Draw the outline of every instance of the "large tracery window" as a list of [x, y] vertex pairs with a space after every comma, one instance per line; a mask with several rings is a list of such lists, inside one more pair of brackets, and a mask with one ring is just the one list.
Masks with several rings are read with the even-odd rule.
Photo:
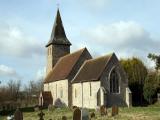
[[114, 69], [111, 73], [110, 78], [110, 92], [113, 93], [119, 93], [119, 76], [115, 70]]

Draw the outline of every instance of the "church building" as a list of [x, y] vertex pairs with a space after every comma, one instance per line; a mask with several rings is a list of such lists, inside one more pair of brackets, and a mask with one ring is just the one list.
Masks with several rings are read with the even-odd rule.
[[97, 58], [93, 58], [87, 49], [88, 48], [83, 48], [70, 54], [70, 49], [71, 43], [68, 39], [65, 32], [60, 14], [59, 8], [58, 9], [51, 35], [49, 42], [46, 46], [47, 50], [47, 59], [46, 76], [44, 82], [44, 91], [42, 97], [44, 102], [46, 97], [43, 98], [43, 95], [46, 96], [45, 93], [49, 95], [52, 101], [47, 105], [52, 104], [56, 106], [70, 106], [68, 107], [74, 106], [90, 108], [95, 108], [104, 105], [109, 107], [113, 105], [124, 106], [131, 106], [131, 93], [128, 87], [128, 80], [126, 74], [119, 61], [115, 53], [105, 55]]

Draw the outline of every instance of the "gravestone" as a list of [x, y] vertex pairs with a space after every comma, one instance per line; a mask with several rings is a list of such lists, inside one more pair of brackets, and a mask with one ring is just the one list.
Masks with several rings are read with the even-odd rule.
[[104, 105], [100, 107], [100, 112], [101, 116], [106, 115], [107, 115], [107, 109]]
[[62, 102], [60, 98], [57, 98], [55, 102], [54, 101], [54, 106], [57, 108], [61, 108], [66, 107], [65, 103]]
[[95, 112], [100, 113], [100, 106], [98, 106], [95, 108]]
[[160, 101], [160, 93], [157, 93], [157, 101]]
[[82, 108], [84, 109], [81, 109], [81, 120], [89, 120], [89, 113], [87, 109], [86, 108]]
[[49, 105], [48, 106], [48, 111], [54, 111], [55, 109], [55, 107], [51, 104]]
[[67, 120], [67, 117], [66, 116], [62, 116], [62, 120]]
[[38, 112], [40, 110], [39, 106], [35, 106], [34, 109], [34, 111]]
[[38, 115], [39, 116], [39, 120], [44, 120], [44, 118], [42, 118], [46, 115], [42, 112], [42, 109]]
[[19, 108], [17, 108], [14, 114], [14, 119], [17, 120], [23, 120], [23, 115], [21, 111], [20, 112]]
[[81, 120], [81, 110], [78, 108], [76, 108], [73, 113], [73, 120]]
[[118, 106], [113, 106], [112, 109], [112, 116], [118, 115]]
[[90, 115], [91, 120], [92, 119], [95, 118], [95, 113], [93, 111]]

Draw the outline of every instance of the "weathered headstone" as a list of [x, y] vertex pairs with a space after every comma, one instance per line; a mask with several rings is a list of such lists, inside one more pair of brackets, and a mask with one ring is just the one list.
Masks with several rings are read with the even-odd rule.
[[73, 113], [73, 120], [81, 120], [81, 110], [78, 108], [76, 108]]
[[54, 106], [50, 104], [49, 106], [48, 104], [48, 111], [54, 111], [55, 109], [55, 107]]
[[112, 106], [112, 116], [118, 115], [118, 106]]
[[60, 98], [57, 98], [55, 102], [54, 101], [54, 105], [57, 109], [58, 108], [66, 107], [65, 103], [62, 102]]
[[23, 120], [23, 115], [21, 111], [20, 112], [19, 108], [17, 108], [14, 114], [14, 119], [17, 120]]
[[93, 118], [95, 118], [95, 113], [93, 111], [90, 115], [91, 120]]
[[35, 110], [36, 112], [40, 110], [39, 106], [35, 106], [34, 108], [34, 112]]
[[84, 109], [81, 109], [81, 120], [89, 120], [89, 113], [87, 109], [86, 108], [82, 108]]
[[66, 116], [62, 116], [62, 120], [67, 120], [67, 117]]
[[46, 115], [42, 112], [42, 109], [38, 115], [39, 116], [39, 120], [44, 120], [44, 118], [42, 118]]
[[157, 101], [160, 101], [160, 93], [157, 93]]
[[107, 109], [104, 105], [100, 107], [100, 112], [101, 116], [106, 115], [107, 115]]

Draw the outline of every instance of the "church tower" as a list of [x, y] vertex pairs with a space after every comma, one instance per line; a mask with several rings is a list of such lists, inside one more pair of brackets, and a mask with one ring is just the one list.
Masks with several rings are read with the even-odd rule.
[[60, 14], [59, 10], [58, 8], [57, 13], [54, 24], [51, 35], [50, 39], [46, 46], [47, 50], [47, 65], [46, 70], [47, 74], [51, 71], [54, 66], [59, 59], [60, 57], [65, 56], [65, 55], [70, 53], [70, 48], [71, 44], [69, 40], [67, 39], [63, 25]]

